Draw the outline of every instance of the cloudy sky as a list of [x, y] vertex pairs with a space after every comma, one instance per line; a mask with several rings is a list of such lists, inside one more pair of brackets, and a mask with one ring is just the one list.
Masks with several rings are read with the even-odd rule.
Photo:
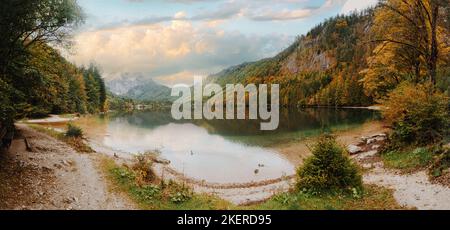
[[75, 34], [75, 46], [69, 59], [82, 66], [94, 61], [101, 68], [106, 79], [112, 79], [126, 73], [141, 73], [145, 76], [151, 77], [164, 84], [171, 85], [178, 83], [192, 83], [192, 77], [196, 75], [205, 76], [219, 71], [227, 67], [245, 62], [272, 56], [288, 46], [299, 35], [303, 34], [326, 18], [342, 13], [348, 13], [356, 9], [359, 10], [375, 4], [378, 0], [78, 0], [86, 15], [86, 22]]

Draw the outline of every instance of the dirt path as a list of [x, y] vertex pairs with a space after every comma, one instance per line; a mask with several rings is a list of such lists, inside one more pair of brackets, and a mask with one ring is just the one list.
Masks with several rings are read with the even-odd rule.
[[414, 207], [420, 210], [450, 210], [450, 188], [439, 184], [433, 184], [429, 181], [426, 171], [421, 171], [413, 174], [403, 175], [398, 172], [392, 170], [388, 170], [381, 167], [376, 167], [366, 174], [363, 177], [365, 183], [375, 184], [394, 189], [394, 196], [399, 204], [410, 207]]
[[395, 170], [386, 169], [377, 151], [375, 150], [361, 153], [353, 156], [354, 160], [367, 170], [363, 176], [364, 183], [369, 184], [374, 184], [393, 189], [395, 198], [400, 205], [421, 210], [450, 210], [450, 187], [444, 185], [431, 183], [425, 170], [408, 174], [404, 174], [399, 171]]
[[121, 195], [111, 193], [108, 189], [105, 178], [96, 166], [98, 158], [95, 154], [80, 154], [67, 145], [47, 135], [36, 131], [22, 124], [18, 124], [17, 128], [22, 135], [27, 138], [32, 147], [32, 152], [27, 151], [24, 139], [15, 139], [10, 150], [0, 155], [0, 181], [2, 185], [0, 191], [0, 209], [51, 209], [70, 209], [87, 210], [134, 209], [134, 205]]

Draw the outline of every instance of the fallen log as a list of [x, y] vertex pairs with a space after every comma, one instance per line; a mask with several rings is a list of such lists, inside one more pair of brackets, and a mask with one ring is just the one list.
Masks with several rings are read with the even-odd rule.
[[26, 147], [26, 149], [28, 152], [33, 152], [33, 149], [30, 143], [26, 137], [24, 135], [23, 139]]

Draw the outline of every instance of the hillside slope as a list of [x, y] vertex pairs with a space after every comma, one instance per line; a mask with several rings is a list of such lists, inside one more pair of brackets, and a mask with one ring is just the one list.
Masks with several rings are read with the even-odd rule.
[[368, 36], [374, 11], [370, 9], [361, 13], [357, 13], [347, 16], [339, 16], [329, 19], [315, 27], [308, 34], [298, 37], [294, 43], [277, 56], [250, 63], [246, 63], [226, 69], [219, 73], [210, 76], [211, 80], [223, 85], [230, 83], [256, 84], [267, 83], [277, 83], [281, 85], [280, 100], [283, 105], [288, 106], [321, 105], [332, 106], [369, 105], [373, 100], [366, 96], [363, 91], [360, 72], [367, 67], [367, 57], [371, 54], [373, 47], [368, 41]]

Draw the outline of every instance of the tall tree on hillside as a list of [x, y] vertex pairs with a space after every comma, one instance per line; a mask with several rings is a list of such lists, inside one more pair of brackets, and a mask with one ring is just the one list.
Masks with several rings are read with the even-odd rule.
[[427, 79], [435, 85], [439, 58], [447, 54], [442, 52], [442, 42], [448, 34], [448, 28], [445, 27], [441, 18], [449, 7], [448, 1], [444, 0], [382, 0], [375, 14], [372, 41], [378, 43], [373, 55], [369, 59], [369, 68], [364, 72], [365, 76], [364, 80], [366, 89], [371, 93], [379, 91], [383, 94], [399, 84], [401, 81], [408, 80], [419, 82]]
[[106, 89], [104, 81], [97, 66], [91, 64], [88, 69], [82, 69], [83, 73], [85, 85], [85, 89], [87, 97], [87, 108], [90, 113], [95, 113], [100, 111], [104, 112], [105, 110], [106, 99], [107, 97], [106, 93]]

